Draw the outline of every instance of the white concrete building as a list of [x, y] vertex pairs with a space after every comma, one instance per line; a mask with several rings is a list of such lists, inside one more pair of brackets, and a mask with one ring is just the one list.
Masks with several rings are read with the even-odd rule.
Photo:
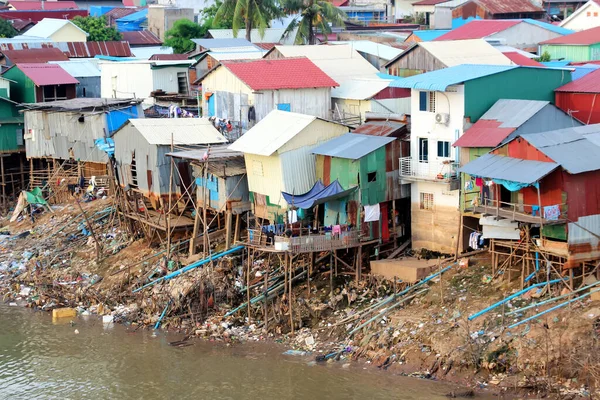
[[582, 31], [600, 26], [600, 4], [594, 0], [590, 0], [574, 12], [567, 18], [562, 21], [560, 25], [561, 27], [575, 31]]

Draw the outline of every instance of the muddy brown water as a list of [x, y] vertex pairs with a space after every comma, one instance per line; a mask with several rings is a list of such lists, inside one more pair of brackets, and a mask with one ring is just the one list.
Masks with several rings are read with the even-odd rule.
[[200, 341], [191, 346], [180, 348], [170, 346], [167, 342], [180, 339], [177, 335], [169, 336], [162, 333], [155, 335], [150, 331], [132, 331], [121, 325], [104, 326], [96, 317], [77, 318], [73, 327], [69, 322], [54, 325], [49, 314], [18, 307], [0, 306], [0, 399], [282, 399], [362, 399], [444, 399], [444, 394], [456, 388], [447, 384], [404, 377], [360, 367], [342, 368], [341, 363], [322, 365], [311, 365], [312, 357], [284, 356], [281, 346], [249, 343], [232, 346]]

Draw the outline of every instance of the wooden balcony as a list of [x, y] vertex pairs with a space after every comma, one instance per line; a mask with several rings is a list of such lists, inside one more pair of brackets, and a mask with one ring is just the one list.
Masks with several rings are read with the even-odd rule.
[[312, 234], [304, 236], [289, 237], [276, 235], [274, 238], [274, 243], [272, 243], [265, 233], [259, 230], [253, 229], [248, 229], [248, 245], [265, 251], [278, 252], [305, 253], [328, 251], [351, 248], [360, 246], [359, 230], [344, 231], [339, 234], [333, 234], [329, 232], [321, 234]]
[[[495, 200], [485, 199], [483, 205], [476, 201], [467, 202], [464, 206], [464, 212], [470, 212], [487, 216], [494, 216], [498, 219], [506, 219], [519, 222], [535, 224], [549, 225], [566, 223], [566, 219], [562, 209], [564, 205], [560, 205], [561, 211], [560, 216], [556, 219], [547, 219], [542, 217], [543, 207], [541, 211], [537, 205], [531, 205], [516, 203], [509, 203]], [[537, 210], [535, 215], [524, 210]]]

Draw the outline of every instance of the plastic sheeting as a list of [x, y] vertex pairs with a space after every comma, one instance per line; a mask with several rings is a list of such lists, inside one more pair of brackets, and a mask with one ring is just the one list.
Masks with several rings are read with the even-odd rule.
[[114, 140], [111, 138], [101, 138], [95, 140], [95, 144], [97, 148], [106, 153], [110, 156], [114, 156], [115, 148]]
[[518, 191], [524, 188], [529, 186], [533, 186], [537, 188], [539, 187], [539, 182], [536, 182], [530, 185], [530, 184], [523, 183], [506, 180], [500, 179], [493, 179], [494, 183], [503, 185], [506, 189], [512, 192]]
[[325, 187], [319, 179], [315, 184], [307, 193], [300, 195], [293, 195], [288, 193], [282, 192], [282, 194], [286, 202], [291, 206], [301, 209], [310, 209], [316, 205], [324, 203], [328, 201], [344, 197], [353, 192], [357, 188], [353, 188], [348, 190], [344, 190], [337, 179], [329, 185]]

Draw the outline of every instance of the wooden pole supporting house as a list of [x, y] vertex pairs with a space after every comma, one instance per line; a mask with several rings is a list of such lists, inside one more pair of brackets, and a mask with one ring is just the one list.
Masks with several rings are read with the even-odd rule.
[[226, 228], [225, 226], [226, 232], [226, 249], [229, 249], [231, 245], [231, 234], [232, 222], [233, 218], [232, 217], [232, 212], [229, 208], [226, 212]]
[[207, 194], [208, 190], [207, 186], [208, 170], [208, 159], [207, 159], [204, 166], [203, 181], [203, 241], [203, 250], [205, 254], [209, 254], [208, 235], [207, 210], [207, 205], [208, 199]]
[[269, 257], [265, 271], [264, 282], [264, 318], [265, 330], [268, 331], [268, 319], [269, 321], [268, 314], [268, 281], [270, 265], [270, 257]]
[[307, 297], [309, 300], [311, 296], [310, 283], [310, 275], [311, 277], [314, 261], [314, 252], [310, 252], [309, 255], [309, 261], [307, 277]]
[[337, 250], [334, 250], [333, 255], [334, 255], [335, 271], [335, 275], [337, 278], [338, 272], [338, 263]]
[[248, 247], [247, 268], [246, 274], [247, 302], [247, 310], [248, 318], [250, 321], [251, 315], [251, 308], [250, 281], [250, 276], [252, 261], [252, 249]]
[[537, 191], [538, 204], [539, 208], [540, 224], [540, 239], [543, 239], [543, 226], [544, 228], [543, 221], [543, 212], [541, 199], [540, 188], [540, 184], [538, 180], [537, 184], [538, 183], [536, 187]]
[[[174, 161], [172, 157], [170, 157], [170, 175], [169, 179], [168, 208], [165, 214], [166, 222], [167, 233], [166, 231], [167, 239], [167, 260], [169, 260], [171, 255], [171, 221], [170, 214], [172, 206], [172, 196], [173, 174], [173, 165]], [[175, 151], [174, 150], [174, 135], [172, 132], [171, 137], [171, 152]], [[136, 210], [137, 208], [137, 198], [136, 200]]]
[[333, 253], [334, 252], [330, 251], [329, 266], [330, 284], [330, 297], [333, 297]]
[[239, 241], [240, 237], [240, 213], [236, 214], [236, 218], [234, 234], [233, 243], [237, 243]]
[[24, 167], [23, 158], [20, 154], [19, 156], [20, 168], [21, 186], [21, 190], [25, 190], [25, 176]]
[[29, 183], [30, 181], [30, 188], [28, 189], [33, 189], [34, 181], [34, 173], [33, 158], [31, 158], [29, 159], [30, 169], [30, 178]]
[[199, 226], [200, 222], [200, 214], [199, 203], [197, 200], [195, 208], [195, 213], [193, 229], [192, 237], [191, 237], [189, 245], [189, 255], [191, 256], [196, 254], [196, 239], [198, 235]]
[[2, 190], [2, 213], [6, 212], [7, 209], [6, 204], [7, 206], [6, 191], [6, 183], [4, 165], [4, 156], [0, 154], [0, 173], [2, 181], [1, 180]]
[[293, 308], [293, 300], [292, 283], [293, 279], [292, 274], [292, 260], [290, 255], [287, 251], [286, 254], [286, 264], [288, 264], [289, 278], [288, 280], [289, 284], [289, 294], [288, 298], [289, 306], [289, 313], [290, 319], [291, 333], [294, 334]]
[[357, 263], [356, 272], [356, 276], [357, 282], [360, 282], [361, 278], [362, 268], [362, 245], [359, 244], [358, 248]]
[[395, 200], [392, 200], [392, 221], [393, 233], [392, 237], [394, 238], [394, 247], [398, 244], [397, 238], [398, 240], [397, 233], [396, 212], [396, 204]]

